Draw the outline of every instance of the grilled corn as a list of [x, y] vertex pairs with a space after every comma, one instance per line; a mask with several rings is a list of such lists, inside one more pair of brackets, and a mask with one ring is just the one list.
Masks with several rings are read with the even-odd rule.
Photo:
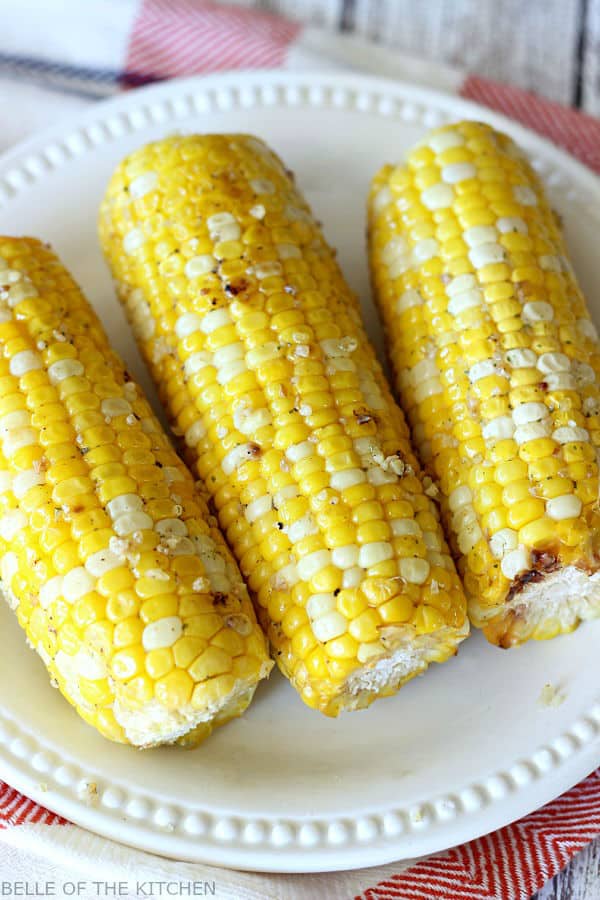
[[364, 331], [358, 308], [310, 211], [278, 158], [261, 142], [245, 135], [175, 137], [147, 146], [124, 161], [112, 178], [100, 215], [100, 237], [121, 298], [177, 434], [213, 498], [219, 519], [256, 599], [256, 608], [282, 673], [289, 677], [306, 703], [330, 715], [368, 705], [375, 697], [388, 695], [430, 663], [450, 657], [468, 629], [463, 592], [442, 534], [435, 506], [427, 494], [408, 441], [404, 418], [394, 403]]
[[373, 286], [384, 320], [392, 366], [421, 460], [440, 487], [444, 517], [466, 589], [471, 619], [493, 643], [507, 646], [572, 630], [580, 620], [600, 613], [598, 482], [598, 448], [600, 444], [600, 349], [598, 337], [570, 264], [560, 226], [536, 174], [512, 140], [484, 124], [465, 122], [435, 131], [409, 154], [404, 165], [384, 167], [374, 179], [370, 201], [370, 257]]
[[100, 323], [73, 280], [48, 247], [33, 239], [0, 238], [0, 569], [3, 589], [32, 647], [40, 653], [55, 684], [86, 721], [112, 740], [144, 746], [178, 740], [193, 744], [248, 705], [258, 681], [271, 669], [265, 642], [240, 574], [191, 476], [176, 455], [141, 392], [112, 351]]

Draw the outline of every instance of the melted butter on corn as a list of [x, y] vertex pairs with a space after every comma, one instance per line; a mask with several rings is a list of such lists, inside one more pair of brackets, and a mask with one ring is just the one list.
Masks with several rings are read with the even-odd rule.
[[[260, 142], [247, 136], [175, 137], [141, 149], [121, 165], [112, 180], [101, 211], [100, 237], [131, 323], [162, 394], [170, 419], [214, 500], [223, 529], [247, 579], [278, 663], [308, 704], [329, 714], [366, 705], [377, 696], [388, 694], [431, 662], [447, 659], [467, 632], [464, 597], [431, 500], [424, 492], [401, 412], [394, 404], [364, 331], [356, 299], [352, 296], [317, 225], [280, 161]], [[131, 187], [141, 176], [154, 186], [139, 199]], [[401, 264], [404, 245], [390, 248], [389, 257]], [[167, 341], [168, 353], [156, 355], [156, 341]], [[420, 248], [422, 259], [436, 250], [427, 243]]]
[[[49, 249], [35, 240], [0, 238], [0, 565], [3, 588], [30, 642], [43, 658], [55, 683], [87, 722], [111, 739], [145, 746], [183, 738], [189, 744], [207, 735], [213, 726], [241, 713], [250, 701], [257, 681], [270, 670], [265, 644], [240, 575], [191, 476], [176, 455], [143, 396], [111, 349], [99, 322], [72, 279]], [[244, 619], [247, 630], [230, 625]]]
[[563, 238], [538, 177], [510, 139], [481, 124], [465, 122], [436, 131], [409, 154], [404, 165], [384, 167], [374, 180], [370, 204], [370, 261], [375, 292], [385, 323], [396, 380], [420, 455], [441, 488], [443, 510], [468, 595], [470, 616], [492, 641], [506, 645], [571, 630], [579, 620], [600, 612], [598, 485], [598, 448], [600, 444], [600, 345], [567, 256]]

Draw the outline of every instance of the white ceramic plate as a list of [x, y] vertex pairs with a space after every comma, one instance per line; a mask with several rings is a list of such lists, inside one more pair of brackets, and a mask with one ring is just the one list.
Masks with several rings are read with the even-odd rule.
[[[369, 710], [330, 720], [306, 708], [278, 673], [260, 687], [247, 715], [217, 732], [195, 753], [172, 748], [141, 752], [107, 742], [85, 725], [50, 686], [42, 662], [28, 649], [10, 610], [0, 608], [0, 776], [72, 821], [113, 839], [166, 856], [253, 870], [312, 871], [362, 867], [440, 850], [495, 829], [546, 803], [600, 764], [600, 622], [589, 624], [569, 636], [507, 652], [490, 647], [478, 633], [462, 645], [458, 658], [412, 682], [397, 697], [375, 703]], [[48, 132], [24, 144], [0, 160], [0, 231], [11, 234], [34, 234], [51, 242], [77, 277], [99, 311], [118, 350], [148, 387], [146, 376], [116, 301], [98, 247], [95, 228], [98, 205], [111, 170], [122, 156], [140, 144], [173, 131], [251, 131], [267, 139], [283, 155], [323, 222], [350, 282], [362, 297], [370, 332], [380, 346], [377, 322], [368, 295], [364, 240], [364, 206], [369, 179], [383, 161], [397, 159], [428, 127], [465, 117], [486, 120], [515, 135], [543, 174], [565, 222], [575, 266], [600, 322], [598, 235], [600, 228], [600, 185], [592, 174], [536, 136], [490, 112], [456, 98], [387, 81], [348, 76], [258, 72], [173, 82], [100, 104], [67, 127]], [[539, 697], [548, 682], [559, 690], [562, 704], [546, 706]], [[85, 784], [97, 784], [97, 802], [86, 803]]]

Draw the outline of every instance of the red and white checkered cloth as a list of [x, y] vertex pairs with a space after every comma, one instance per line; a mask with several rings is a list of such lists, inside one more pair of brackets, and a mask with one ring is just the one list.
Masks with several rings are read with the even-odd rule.
[[[10, 82], [13, 115], [5, 116], [4, 145], [50, 120], [112, 92], [176, 76], [239, 68], [341, 64], [393, 77], [407, 77], [447, 89], [498, 111], [539, 132], [600, 173], [600, 122], [516, 88], [458, 72], [422, 64], [385, 51], [365, 50], [356, 40], [322, 34], [266, 13], [194, 0], [121, 0], [117, 3], [86, 4], [85, 13], [76, 0], [46, 2], [44, 14], [36, 0], [20, 0], [21, 23], [31, 14], [31, 27], [7, 36], [8, 53], [0, 53], [0, 92]], [[216, 876], [220, 896], [255, 898], [357, 898], [361, 900], [418, 900], [526, 900], [567, 863], [569, 859], [600, 833], [600, 768], [571, 790], [538, 811], [494, 833], [429, 858], [351, 873], [334, 873], [300, 878], [232, 873], [177, 864], [170, 870], [175, 879], [194, 872], [197, 877]], [[6, 847], [31, 853], [35, 845], [51, 857], [60, 845], [72, 846], [79, 873], [97, 856], [107, 873], [112, 861], [121, 874], [128, 869], [122, 853], [129, 854], [131, 877], [158, 871], [164, 876], [170, 864], [133, 851], [118, 850], [104, 839], [82, 835], [81, 842], [73, 839], [79, 829], [0, 782], [0, 872], [2, 876], [2, 829]], [[11, 871], [19, 870], [19, 856], [12, 854]], [[32, 835], [30, 843], [16, 839], [19, 833]], [[0, 0], [0, 11], [11, 6], [10, 0]]]

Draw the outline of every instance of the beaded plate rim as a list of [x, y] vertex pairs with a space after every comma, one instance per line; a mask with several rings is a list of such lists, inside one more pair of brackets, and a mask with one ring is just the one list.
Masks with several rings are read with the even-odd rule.
[[[357, 818], [335, 816], [295, 819], [223, 815], [215, 810], [157, 802], [151, 793], [115, 786], [98, 774], [68, 761], [68, 747], [63, 757], [45, 747], [29, 727], [0, 706], [0, 775], [16, 788], [66, 818], [91, 831], [140, 849], [177, 859], [259, 871], [284, 872], [314, 872], [357, 868], [439, 851], [501, 827], [553, 799], [590, 772], [600, 761], [600, 697], [586, 712], [544, 745], [535, 747], [527, 757], [512, 761], [501, 771], [416, 806], [392, 805], [385, 810], [367, 811]], [[299, 73], [257, 70], [178, 80], [142, 89], [98, 104], [67, 122], [21, 143], [0, 158], [0, 210], [10, 206], [11, 199], [34, 187], [46, 174], [103, 145], [153, 125], [177, 127], [186, 116], [278, 106], [359, 111], [431, 128], [459, 117], [478, 118], [509, 132], [532, 154], [532, 162], [552, 190], [559, 191], [566, 204], [581, 205], [600, 223], [600, 181], [584, 166], [522, 126], [477, 104], [425, 88], [373, 77], [330, 73]], [[86, 785], [97, 784], [97, 801], [92, 805], [85, 802]], [[590, 205], [590, 192], [599, 202]]]

